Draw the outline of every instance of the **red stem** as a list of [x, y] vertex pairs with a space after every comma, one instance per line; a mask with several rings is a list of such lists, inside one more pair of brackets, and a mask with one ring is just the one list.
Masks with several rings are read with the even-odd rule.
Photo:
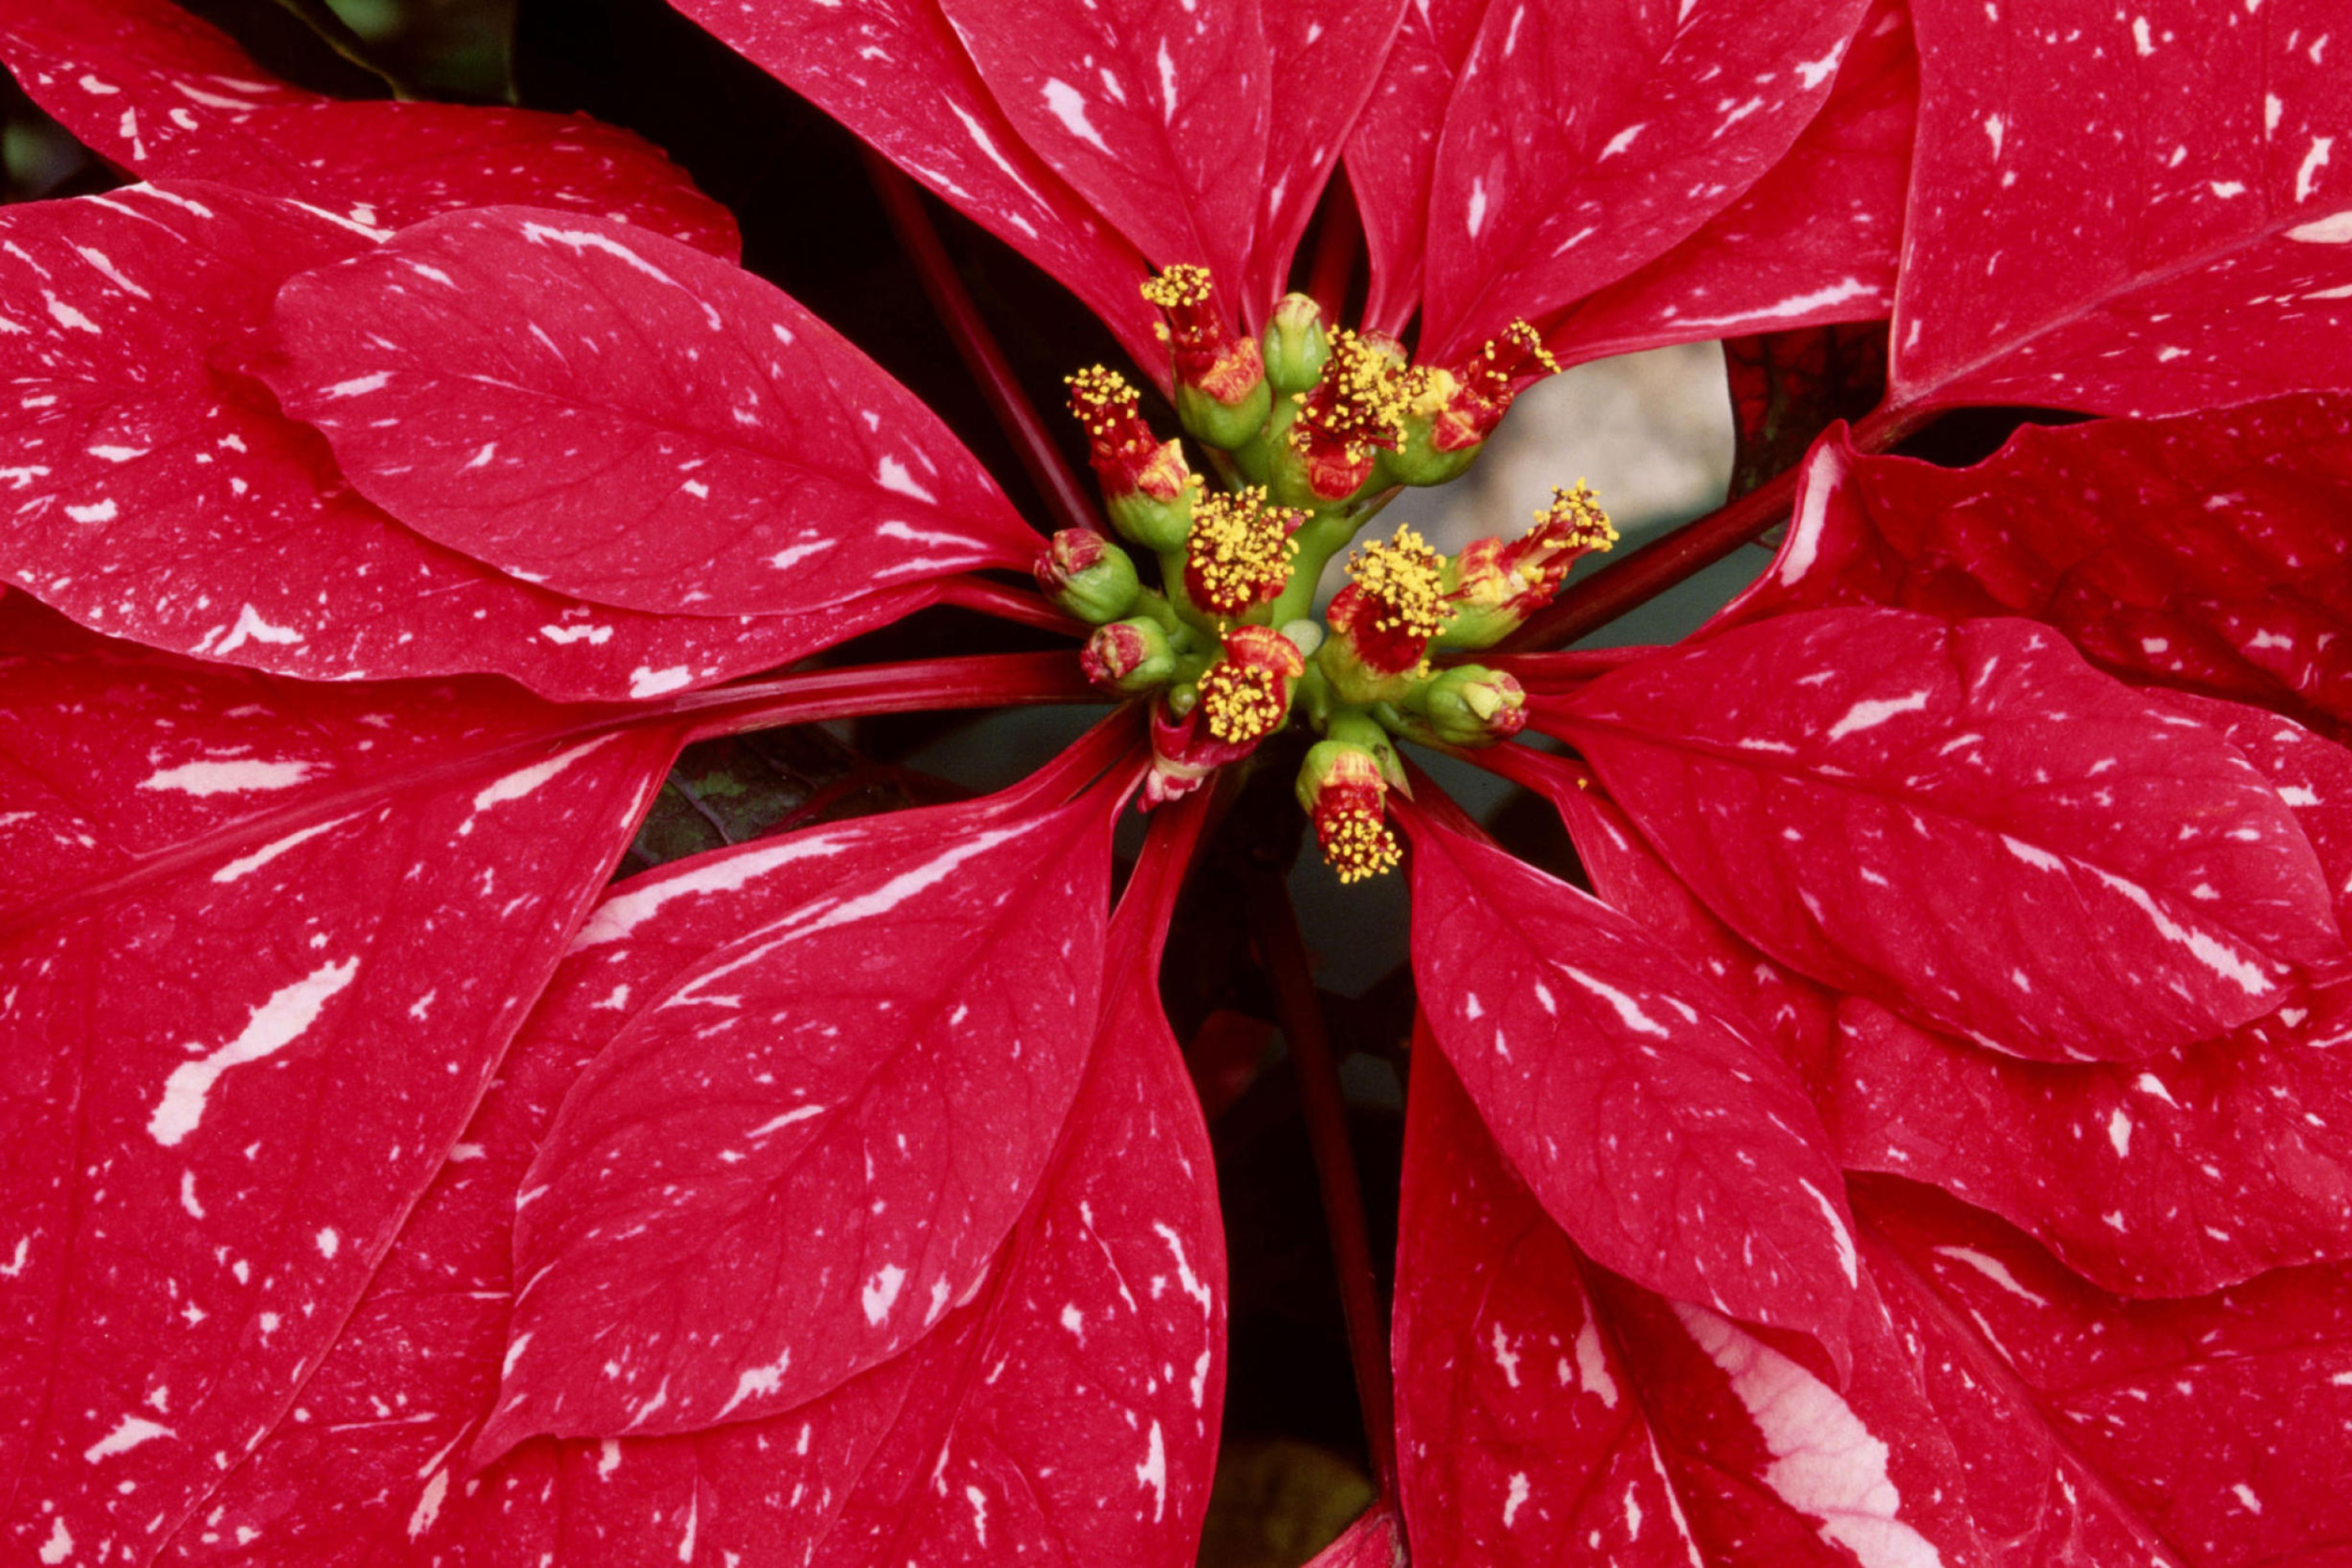
[[1653, 599], [1748, 543], [1788, 514], [1794, 495], [1800, 468], [1791, 468], [1741, 498], [1570, 584], [1549, 605], [1533, 616], [1502, 645], [1509, 650], [1549, 648], [1579, 640]]
[[1208, 814], [1210, 792], [1198, 791], [1156, 810], [1150, 816], [1146, 839], [1123, 892], [1115, 919], [1133, 918], [1146, 922], [1149, 932], [1148, 962], [1154, 985], [1175, 905], [1192, 863]]
[[[1573, 584], [1501, 646], [1513, 651], [1556, 647], [1582, 638], [1736, 552], [1788, 516], [1804, 465], [1801, 462], [1747, 495], [1672, 531]], [[1885, 452], [1928, 419], [1930, 411], [1882, 407], [1853, 427], [1850, 442], [1858, 452]]]
[[[1493, 845], [1494, 840], [1479, 824], [1409, 757], [1402, 761], [1412, 793], [1409, 796], [1392, 791], [1389, 806], [1411, 835], [1416, 835], [1424, 823], [1435, 825], [1483, 844]], [[1467, 758], [1473, 754], [1467, 751], [1455, 751], [1452, 754]]]
[[939, 585], [938, 603], [961, 607], [1044, 630], [1078, 637], [1087, 637], [1090, 628], [1067, 616], [1036, 594], [974, 576], [959, 576], [944, 580]]
[[868, 175], [898, 238], [915, 264], [927, 294], [965, 363], [1054, 518], [1056, 529], [1099, 528], [1090, 494], [1050, 434], [974, 303], [940, 239], [915, 184], [871, 149], [862, 149]]
[[1448, 663], [1476, 663], [1513, 676], [1530, 695], [1572, 692], [1598, 677], [1633, 662], [1655, 650], [1648, 647], [1634, 645], [1615, 647], [1496, 655], [1472, 653], [1452, 659]]
[[689, 694], [656, 711], [689, 720], [687, 742], [761, 729], [884, 713], [1098, 701], [1102, 700], [1066, 651], [1052, 650], [1038, 653], [966, 656], [804, 673]]
[[1368, 1229], [1336, 1058], [1328, 1039], [1303, 937], [1285, 884], [1277, 874], [1257, 874], [1247, 913], [1254, 937], [1267, 964], [1281, 1026], [1289, 1043], [1318, 1175], [1370, 1455], [1382, 1496], [1395, 1496], [1396, 1479], [1393, 1394], [1385, 1329], [1376, 1296]]
[[1458, 751], [1454, 754], [1491, 773], [1541, 795], [1581, 787], [1593, 777], [1580, 763], [1523, 745], [1505, 744]]
[[[1147, 761], [1140, 745], [1144, 731], [1144, 704], [1130, 701], [1093, 726], [1044, 767], [997, 797], [1008, 811], [1023, 813], [1057, 807], [1098, 784], [1116, 784], [1121, 800], [1140, 780], [1140, 770]], [[1116, 766], [1125, 758], [1135, 765], [1122, 769]]]
[[1343, 163], [1334, 165], [1327, 194], [1324, 219], [1319, 228], [1307, 289], [1320, 309], [1327, 324], [1337, 324], [1344, 307], [1363, 236], [1361, 217]]

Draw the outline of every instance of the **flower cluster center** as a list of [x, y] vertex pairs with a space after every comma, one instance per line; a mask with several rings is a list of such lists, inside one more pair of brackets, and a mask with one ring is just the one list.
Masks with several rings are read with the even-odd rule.
[[[1154, 763], [1143, 793], [1147, 808], [1189, 792], [1229, 764], [1245, 763], [1294, 721], [1320, 739], [1307, 750], [1297, 787], [1327, 861], [1349, 882], [1393, 868], [1401, 850], [1386, 821], [1388, 791], [1405, 785], [1398, 741], [1449, 750], [1497, 743], [1522, 727], [1525, 694], [1512, 675], [1462, 657], [1500, 643], [1552, 598], [1574, 560], [1616, 537], [1588, 486], [1560, 490], [1525, 537], [1480, 540], [1448, 556], [1410, 526], [1349, 549], [1361, 527], [1403, 488], [1444, 484], [1467, 469], [1518, 392], [1559, 367], [1524, 321], [1456, 363], [1417, 365], [1393, 337], [1326, 325], [1314, 301], [1294, 294], [1276, 304], [1260, 333], [1237, 332], [1206, 268], [1176, 265], [1146, 283], [1143, 297], [1160, 310], [1172, 374], [1167, 390], [1185, 438], [1163, 438], [1144, 417], [1145, 395], [1116, 373], [1097, 365], [1068, 377], [1072, 410], [1084, 426], [1115, 540], [1091, 530], [1066, 530], [1038, 559], [1038, 582], [1065, 611], [1097, 627], [1081, 660], [1098, 688], [1150, 704]], [[1348, 582], [1318, 621], [1314, 595], [1325, 568], [1346, 551]]]

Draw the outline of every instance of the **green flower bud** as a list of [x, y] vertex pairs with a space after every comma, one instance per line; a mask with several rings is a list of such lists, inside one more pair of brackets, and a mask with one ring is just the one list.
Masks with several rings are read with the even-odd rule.
[[1165, 629], [1150, 619], [1139, 617], [1105, 626], [1097, 630], [1081, 653], [1081, 666], [1089, 680], [1103, 690], [1123, 696], [1139, 695], [1164, 687], [1176, 673], [1177, 657]]
[[1125, 552], [1092, 529], [1060, 530], [1038, 554], [1033, 571], [1039, 586], [1055, 605], [1079, 620], [1097, 626], [1115, 620], [1133, 608], [1140, 590], [1136, 569]]
[[[1221, 378], [1223, 387], [1232, 390], [1232, 401], [1200, 385], [1181, 382], [1176, 386], [1174, 403], [1181, 422], [1188, 432], [1205, 444], [1223, 449], [1239, 447], [1259, 433], [1272, 409], [1272, 391], [1262, 374], [1247, 378], [1260, 367], [1253, 363], [1237, 365]], [[1248, 360], [1255, 363], [1256, 344], [1243, 339], [1250, 351]]]
[[1416, 685], [1404, 700], [1404, 715], [1411, 738], [1430, 740], [1458, 747], [1477, 747], [1496, 743], [1518, 733], [1526, 725], [1524, 689], [1513, 676], [1471, 664], [1444, 670]]
[[1329, 353], [1329, 342], [1323, 327], [1319, 305], [1306, 294], [1291, 293], [1280, 300], [1266, 327], [1264, 339], [1265, 374], [1275, 393], [1281, 395], [1307, 392], [1318, 384]]

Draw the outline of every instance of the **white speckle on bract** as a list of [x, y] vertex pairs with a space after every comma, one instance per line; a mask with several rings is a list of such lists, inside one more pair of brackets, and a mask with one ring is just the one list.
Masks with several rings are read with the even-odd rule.
[[211, 1087], [230, 1068], [269, 1057], [301, 1037], [317, 1020], [329, 1000], [347, 987], [357, 972], [359, 961], [355, 956], [338, 963], [329, 963], [279, 990], [252, 1010], [246, 1026], [234, 1039], [196, 1060], [183, 1063], [172, 1070], [148, 1125], [149, 1134], [165, 1147], [176, 1145], [200, 1124]]
[[1842, 740], [1853, 733], [1876, 727], [1901, 714], [1924, 710], [1932, 697], [1931, 690], [1923, 689], [1895, 699], [1871, 699], [1855, 702], [1828, 731], [1827, 738], [1832, 742]]
[[1802, 88], [1808, 91], [1817, 89], [1822, 81], [1835, 72], [1844, 57], [1846, 47], [1844, 40], [1840, 40], [1825, 55], [1815, 60], [1797, 62], [1795, 68]]
[[788, 569], [801, 561], [822, 553], [835, 547], [836, 541], [826, 539], [794, 544], [771, 556], [768, 563], [774, 569]]
[[332, 1227], [324, 1227], [318, 1232], [314, 1239], [318, 1249], [323, 1258], [331, 1260], [338, 1255], [341, 1244], [340, 1234]]
[[2002, 1260], [1968, 1247], [1952, 1245], [1943, 1245], [1933, 1247], [1934, 1251], [1969, 1267], [2008, 1292], [2036, 1306], [2048, 1307], [2051, 1303], [2047, 1299], [2024, 1287]]
[[1056, 78], [1049, 78], [1044, 85], [1043, 97], [1047, 109], [1072, 137], [1090, 144], [1108, 157], [1112, 152], [1087, 119], [1085, 97], [1068, 84]]
[[136, 1415], [124, 1415], [110, 1433], [84, 1450], [85, 1462], [93, 1463], [130, 1450], [152, 1440], [175, 1436], [173, 1429]]
[[528, 243], [542, 246], [559, 245], [583, 256], [591, 252], [606, 255], [654, 280], [680, 288], [675, 278], [626, 246], [604, 234], [592, 231], [561, 229], [535, 222], [526, 222], [520, 230]]
[[44, 290], [44, 297], [49, 313], [60, 327], [100, 334], [102, 331], [95, 322], [71, 305], [58, 299], [53, 293]]
[[977, 1543], [983, 1546], [986, 1542], [986, 1495], [979, 1486], [967, 1484], [964, 1494], [973, 1511], [973, 1526]]
[[333, 384], [322, 389], [320, 395], [325, 400], [340, 400], [370, 394], [382, 389], [391, 379], [391, 372], [379, 372]]
[[1164, 1223], [1155, 1221], [1153, 1228], [1170, 1248], [1177, 1269], [1181, 1289], [1200, 1305], [1205, 1316], [1213, 1310], [1212, 1289], [1194, 1274], [1181, 1238], [1174, 1229]]
[[478, 813], [527, 797], [582, 758], [603, 747], [616, 737], [608, 734], [593, 739], [547, 760], [502, 777], [478, 792], [473, 799], [473, 811]]
[[821, 1114], [825, 1108], [821, 1105], [813, 1104], [798, 1107], [776, 1116], [751, 1130], [744, 1135], [747, 1139], [762, 1137], [782, 1128]]
[[210, 880], [217, 884], [232, 883], [258, 869], [299, 846], [352, 819], [347, 816], [299, 830], [273, 841], [249, 855], [231, 861], [214, 873]]
[[2028, 865], [2041, 870], [2063, 873], [2065, 862], [2058, 856], [2003, 834], [2002, 838], [2003, 846], [2012, 857]]
[[1506, 1529], [1515, 1528], [1516, 1515], [1530, 1496], [1530, 1487], [1528, 1476], [1523, 1472], [1515, 1472], [1508, 1478], [1506, 1497], [1502, 1512], [1502, 1521]]
[[1606, 143], [1595, 159], [1597, 163], [1622, 153], [1628, 150], [1646, 128], [1646, 122], [1637, 122], [1620, 131]]
[[2237, 1482], [2231, 1487], [2232, 1493], [2242, 1506], [2250, 1512], [2260, 1514], [2263, 1510], [2263, 1506], [2258, 1497], [2245, 1482]]
[[[854, 831], [845, 831], [783, 842], [748, 852], [738, 852], [709, 859], [679, 875], [639, 883], [601, 904], [573, 941], [575, 951], [623, 939], [675, 899], [735, 891], [781, 868], [807, 858], [837, 857], [860, 840]], [[615, 1007], [625, 1005], [629, 991], [624, 983], [610, 1000]]]
[[95, 525], [114, 521], [119, 515], [119, 504], [110, 497], [92, 503], [79, 505], [68, 503], [64, 509], [70, 521], [87, 525]]
[[1519, 1364], [1521, 1357], [1511, 1349], [1507, 1335], [1500, 1323], [1492, 1324], [1492, 1350], [1496, 1363], [1504, 1372], [1508, 1386], [1514, 1388], [1520, 1386]]
[[1163, 123], [1171, 123], [1177, 110], [1177, 85], [1175, 66], [1165, 37], [1159, 41], [1156, 60], [1163, 102]]
[[1858, 1257], [1851, 1233], [1843, 1219], [1825, 1194], [1811, 1182], [1801, 1178], [1797, 1184], [1816, 1202], [1830, 1226], [1842, 1268], [1851, 1286], [1858, 1288]]
[[885, 1264], [861, 1289], [861, 1302], [865, 1315], [870, 1326], [879, 1326], [891, 1311], [899, 1294], [906, 1278], [905, 1269], [894, 1264]]
[[1898, 1518], [1902, 1500], [1888, 1474], [1889, 1447], [1868, 1429], [1840, 1394], [1788, 1358], [1704, 1308], [1675, 1302], [1672, 1309], [1695, 1342], [1727, 1375], [1732, 1391], [1745, 1407], [1773, 1458], [1759, 1479], [1792, 1509], [1823, 1521], [1818, 1528], [1822, 1538], [1851, 1552], [1864, 1568], [1941, 1568], [1942, 1559], [1935, 1545]]
[[1015, 826], [984, 832], [950, 848], [926, 864], [895, 876], [869, 892], [842, 901], [810, 919], [807, 910], [792, 918], [804, 923], [777, 922], [782, 933], [701, 973], [673, 994], [665, 1006], [690, 1005], [709, 994], [710, 986], [739, 972], [760, 963], [779, 950], [823, 931], [885, 914], [915, 896], [948, 879], [966, 861], [1038, 829], [1045, 819], [1036, 819]]
[[614, 633], [610, 626], [543, 626], [539, 630], [542, 637], [560, 646], [585, 642], [592, 646], [599, 646], [610, 640]]
[[1788, 538], [1778, 580], [1784, 585], [1794, 584], [1815, 564], [1826, 521], [1827, 505], [1836, 479], [1838, 459], [1832, 447], [1824, 447], [1808, 466], [1803, 476], [1803, 501]]
[[1155, 1492], [1153, 1520], [1155, 1523], [1162, 1521], [1167, 1498], [1167, 1470], [1163, 1435], [1160, 1423], [1154, 1418], [1149, 1432], [1147, 1454], [1143, 1462], [1136, 1467], [1138, 1484], [1152, 1488]]
[[1675, 319], [1677, 330], [1770, 321], [1806, 313], [1854, 300], [1877, 296], [1881, 286], [1852, 276], [1807, 292], [1788, 296], [1772, 303], [1722, 316], [1680, 316]]
[[51, 1532], [38, 1552], [41, 1563], [52, 1566], [64, 1563], [73, 1551], [74, 1540], [63, 1520], [53, 1518]]
[[780, 1385], [782, 1374], [789, 1366], [791, 1356], [788, 1347], [781, 1352], [777, 1361], [772, 1364], [748, 1369], [740, 1373], [735, 1391], [719, 1411], [716, 1419], [724, 1419], [747, 1399], [773, 1394]]
[[2352, 243], [2352, 209], [2347, 209], [2286, 230], [2286, 237], [2299, 242], [2315, 244], [2340, 244]]
[[2143, 1071], [2135, 1081], [2135, 1088], [2140, 1091], [2159, 1098], [2176, 1110], [2179, 1109], [2179, 1102], [2175, 1100], [2163, 1081], [2156, 1077], [2153, 1073]]
[[1475, 239], [1482, 229], [1488, 205], [1483, 177], [1474, 177], [1466, 210], [1465, 222], [1466, 232], [1471, 238]]
[[1610, 1005], [1624, 1026], [1637, 1033], [1662, 1038], [1670, 1037], [1667, 1030], [1643, 1010], [1633, 997], [1585, 972], [1570, 965], [1560, 964], [1560, 971], [1576, 983]]
[[2165, 914], [2144, 888], [2104, 870], [2095, 870], [2101, 881], [2142, 910], [2164, 939], [2185, 948], [2194, 959], [2216, 974], [2234, 984], [2250, 995], [2260, 995], [2274, 988], [2259, 965], [2208, 933], [2183, 927]]
[[2296, 174], [2294, 198], [2298, 203], [2307, 199], [2315, 188], [2319, 170], [2328, 163], [2334, 138], [2315, 136]]
[[2133, 1124], [2130, 1115], [2119, 1106], [2112, 1111], [2107, 1123], [2107, 1130], [2109, 1140], [2118, 1157], [2128, 1157]]
[[206, 1215], [195, 1193], [194, 1170], [184, 1170], [180, 1185], [180, 1199], [183, 1209], [193, 1218], [202, 1221]]
[[1574, 1348], [1579, 1379], [1584, 1390], [1601, 1399], [1605, 1408], [1614, 1409], [1618, 1402], [1618, 1390], [1607, 1364], [1606, 1353], [1596, 1325], [1591, 1317], [1589, 1313], [1579, 1330]]
[[415, 1540], [435, 1522], [446, 1498], [449, 1483], [449, 1477], [446, 1468], [436, 1468], [427, 1481], [407, 1522], [406, 1531], [409, 1539]]
[[208, 648], [201, 643], [195, 651], [219, 657], [226, 656], [250, 641], [275, 646], [298, 645], [305, 640], [301, 633], [293, 628], [276, 626], [267, 621], [252, 604], [243, 605], [234, 627], [226, 639]]
[[630, 678], [630, 697], [639, 699], [654, 697], [681, 689], [692, 680], [692, 672], [688, 667], [681, 665], [656, 670], [642, 665], [633, 671]]
[[[901, 521], [890, 520], [879, 524], [875, 531], [877, 537], [897, 539], [917, 543], [950, 546], [968, 546], [970, 542], [963, 536], [941, 531], [919, 530]], [[929, 567], [944, 563], [926, 562], [914, 564]]]

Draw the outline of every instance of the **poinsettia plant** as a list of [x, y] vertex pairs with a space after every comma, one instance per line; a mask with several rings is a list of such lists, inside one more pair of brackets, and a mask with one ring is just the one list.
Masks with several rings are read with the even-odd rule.
[[[2319, 1563], [2352, 1549], [2352, 551], [2351, 38], [2317, 0], [2105, 10], [2052, 0], [674, 0], [677, 9], [862, 138], [908, 254], [1026, 476], [992, 475], [941, 416], [739, 259], [736, 221], [646, 141], [573, 114], [327, 95], [288, 82], [170, 0], [7, 0], [0, 58], [122, 182], [0, 212], [0, 1523], [11, 1563], [1189, 1563], [1200, 1542], [1227, 1392], [1228, 1256], [1208, 1121], [1231, 1099], [1232, 1011], [1176, 1037], [1160, 984], [1171, 928], [1216, 931], [1286, 1037], [1314, 1149], [1378, 1502], [1318, 1560], [1328, 1563]], [[1375, 514], [1471, 467], [1526, 388], [1567, 363], [1727, 339], [1743, 462], [1724, 508], [1606, 568], [1607, 498], [1565, 483], [1531, 531], [1445, 552]], [[879, 714], [1093, 703], [1105, 714], [1050, 763], [999, 793], [846, 788], [740, 842], [656, 863], [631, 846], [685, 745]], [[1303, 840], [1342, 880], [1410, 883], [1412, 985], [1389, 994], [1408, 1088], [1393, 1290], [1381, 1301], [1321, 1000], [1278, 871]], [[1034, 406], [909, 178], [1058, 280], [1125, 353], [1067, 363], [1068, 426]], [[1552, 652], [1783, 522], [1765, 574], [1678, 646]], [[1423, 772], [1414, 753], [1470, 761], [1557, 811], [1576, 880], [1512, 851]], [[877, 662], [871, 633], [950, 608], [933, 626], [1033, 640]], [[1916, 455], [1968, 411], [2008, 439], [1965, 468]]]

